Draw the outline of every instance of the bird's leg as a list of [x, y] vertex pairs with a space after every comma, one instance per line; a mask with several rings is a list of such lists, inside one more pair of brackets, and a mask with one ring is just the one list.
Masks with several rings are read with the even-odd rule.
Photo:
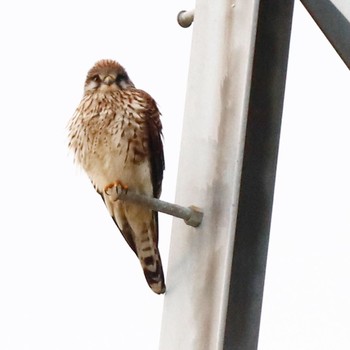
[[[111, 196], [113, 201], [115, 201], [119, 199], [119, 194], [122, 192], [127, 193], [128, 189], [128, 186], [124, 184], [119, 180], [116, 180], [116, 181], [105, 186], [104, 191], [108, 196]], [[112, 190], [115, 189], [115, 191]]]

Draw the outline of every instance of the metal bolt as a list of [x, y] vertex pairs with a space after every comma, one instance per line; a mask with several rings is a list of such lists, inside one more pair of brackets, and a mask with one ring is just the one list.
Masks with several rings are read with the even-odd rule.
[[132, 202], [136, 203], [149, 208], [155, 211], [161, 212], [177, 217], [182, 218], [188, 226], [189, 225], [195, 227], [199, 226], [202, 220], [203, 216], [203, 212], [198, 208], [194, 206], [186, 207], [160, 200], [156, 198], [150, 197], [132, 192], [128, 191], [120, 190], [117, 186], [116, 189], [117, 195], [115, 197], [115, 193], [111, 194], [107, 193], [109, 195], [113, 196], [113, 200], [120, 200]]
[[182, 10], [184, 11], [180, 11], [177, 17], [177, 20], [180, 26], [184, 28], [188, 28], [192, 23], [194, 19], [194, 10], [189, 10], [191, 11]]

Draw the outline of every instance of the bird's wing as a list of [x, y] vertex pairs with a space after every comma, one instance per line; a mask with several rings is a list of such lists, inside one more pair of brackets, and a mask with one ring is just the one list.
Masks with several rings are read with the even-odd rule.
[[133, 236], [133, 231], [125, 217], [123, 221], [122, 219], [120, 226], [117, 221], [114, 213], [114, 209], [110, 200], [106, 194], [105, 193], [101, 193], [97, 191], [99, 193], [107, 208], [110, 213], [113, 220], [116, 225], [126, 241], [130, 247], [134, 252], [137, 256], [137, 253], [136, 248]]
[[[163, 148], [162, 137], [162, 125], [160, 119], [160, 113], [155, 102], [148, 94], [144, 93], [144, 94], [147, 99], [148, 109], [147, 107], [148, 114], [146, 119], [146, 123], [148, 131], [149, 149], [150, 160], [151, 168], [151, 177], [153, 188], [153, 195], [155, 198], [159, 198], [161, 193], [162, 188], [163, 172], [165, 168], [165, 164]], [[158, 212], [154, 211], [153, 214], [153, 238], [158, 246]]]
[[160, 119], [160, 113], [154, 100], [147, 94], [143, 92], [144, 98], [147, 102], [147, 110], [146, 123], [148, 131], [149, 149], [151, 169], [152, 182], [153, 188], [153, 193], [154, 197], [159, 198], [161, 193], [163, 176], [163, 172], [165, 168], [165, 163], [163, 150], [162, 135], [162, 125]]

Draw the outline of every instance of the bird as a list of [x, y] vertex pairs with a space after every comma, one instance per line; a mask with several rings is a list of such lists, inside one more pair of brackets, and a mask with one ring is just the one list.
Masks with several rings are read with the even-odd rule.
[[74, 161], [83, 168], [97, 192], [102, 198], [112, 218], [128, 244], [140, 261], [148, 285], [157, 294], [164, 294], [166, 289], [162, 264], [158, 246], [158, 213], [140, 205], [125, 201], [119, 200], [115, 194], [119, 191], [128, 191], [156, 198], [160, 197], [165, 166], [163, 147], [162, 124], [160, 118], [161, 114], [155, 101], [147, 92], [136, 88], [123, 66], [119, 62], [109, 59], [99, 60], [88, 72], [85, 81], [83, 97], [68, 125], [69, 148], [74, 154]]

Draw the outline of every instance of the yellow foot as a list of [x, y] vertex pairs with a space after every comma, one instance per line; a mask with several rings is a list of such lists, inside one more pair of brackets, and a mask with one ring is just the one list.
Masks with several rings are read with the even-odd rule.
[[[127, 193], [128, 189], [128, 186], [124, 184], [119, 180], [116, 181], [105, 186], [104, 191], [108, 196], [113, 196], [113, 200], [118, 200], [118, 197], [121, 192]], [[115, 189], [115, 191], [112, 190]]]

